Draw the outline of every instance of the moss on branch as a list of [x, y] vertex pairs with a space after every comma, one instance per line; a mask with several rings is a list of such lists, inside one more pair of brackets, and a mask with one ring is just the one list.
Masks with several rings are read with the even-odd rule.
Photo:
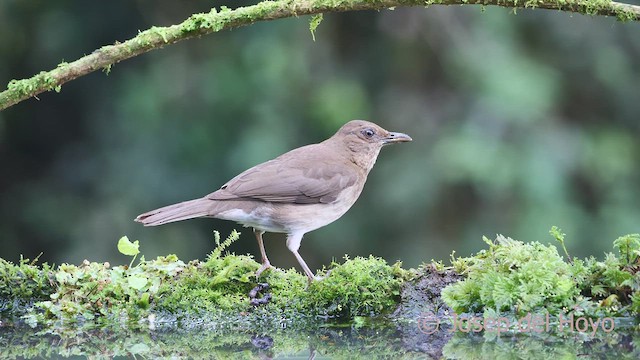
[[55, 69], [41, 72], [31, 78], [10, 81], [6, 90], [0, 93], [0, 111], [46, 91], [60, 91], [62, 84], [101, 69], [109, 71], [112, 65], [135, 56], [184, 40], [263, 21], [314, 14], [363, 10], [378, 10], [403, 6], [460, 5], [464, 4], [475, 5], [490, 5], [514, 8], [530, 8], [553, 9], [590, 15], [614, 16], [621, 21], [640, 21], [640, 6], [614, 2], [610, 0], [387, 0], [281, 0], [279, 1], [264, 1], [252, 6], [242, 7], [232, 10], [228, 8], [213, 9], [207, 13], [194, 14], [180, 24], [166, 27], [153, 27], [124, 42], [101, 47], [90, 54], [72, 62], [59, 64]]

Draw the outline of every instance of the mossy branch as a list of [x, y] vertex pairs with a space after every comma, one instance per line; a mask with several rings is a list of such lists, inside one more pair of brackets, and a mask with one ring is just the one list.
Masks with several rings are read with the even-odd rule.
[[614, 2], [609, 0], [387, 0], [281, 0], [277, 1], [264, 1], [255, 5], [238, 8], [233, 10], [223, 7], [219, 10], [213, 9], [207, 13], [194, 14], [180, 24], [167, 27], [153, 27], [124, 42], [101, 47], [90, 54], [70, 63], [62, 63], [50, 71], [43, 71], [28, 79], [10, 81], [6, 90], [0, 93], [0, 111], [46, 91], [60, 91], [62, 84], [100, 69], [108, 71], [112, 65], [124, 60], [179, 41], [251, 24], [257, 22], [304, 15], [363, 10], [379, 10], [403, 6], [458, 5], [466, 4], [473, 5], [489, 5], [513, 8], [535, 8], [552, 9], [591, 15], [615, 16], [619, 21], [640, 21], [640, 6]]

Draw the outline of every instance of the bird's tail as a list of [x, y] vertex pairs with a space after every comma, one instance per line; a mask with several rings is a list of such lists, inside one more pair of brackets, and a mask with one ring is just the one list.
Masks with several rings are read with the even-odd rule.
[[205, 198], [200, 198], [171, 205], [156, 209], [142, 214], [136, 217], [135, 221], [141, 223], [145, 226], [155, 226], [194, 218], [203, 217], [208, 215], [212, 205], [212, 201]]

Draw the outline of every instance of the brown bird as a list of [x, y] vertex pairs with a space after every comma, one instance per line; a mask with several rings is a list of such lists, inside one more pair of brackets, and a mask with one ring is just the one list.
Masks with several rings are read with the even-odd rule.
[[373, 123], [354, 119], [342, 126], [335, 135], [320, 143], [304, 146], [290, 151], [274, 159], [250, 168], [232, 179], [216, 191], [204, 197], [167, 206], [141, 214], [134, 220], [146, 226], [154, 226], [194, 218], [207, 217], [235, 221], [247, 227], [253, 227], [262, 257], [262, 265], [256, 273], [256, 277], [271, 266], [266, 254], [262, 237], [264, 232], [287, 233], [286, 245], [296, 258], [310, 281], [317, 279], [298, 252], [304, 234], [329, 224], [342, 216], [357, 200], [382, 147], [388, 144], [412, 141], [411, 137], [402, 133], [390, 132]]

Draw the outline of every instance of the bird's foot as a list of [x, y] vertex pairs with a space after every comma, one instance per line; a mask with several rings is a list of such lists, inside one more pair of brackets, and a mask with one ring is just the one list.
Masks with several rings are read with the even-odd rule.
[[277, 269], [271, 265], [268, 260], [266, 261], [264, 261], [261, 266], [256, 272], [256, 279], [258, 279], [262, 273], [266, 270], [271, 269], [275, 269], [273, 270]]
[[323, 276], [314, 275], [313, 277], [308, 277], [309, 283], [311, 283], [315, 281], [321, 281], [327, 278], [330, 274], [332, 270], [328, 270]]

